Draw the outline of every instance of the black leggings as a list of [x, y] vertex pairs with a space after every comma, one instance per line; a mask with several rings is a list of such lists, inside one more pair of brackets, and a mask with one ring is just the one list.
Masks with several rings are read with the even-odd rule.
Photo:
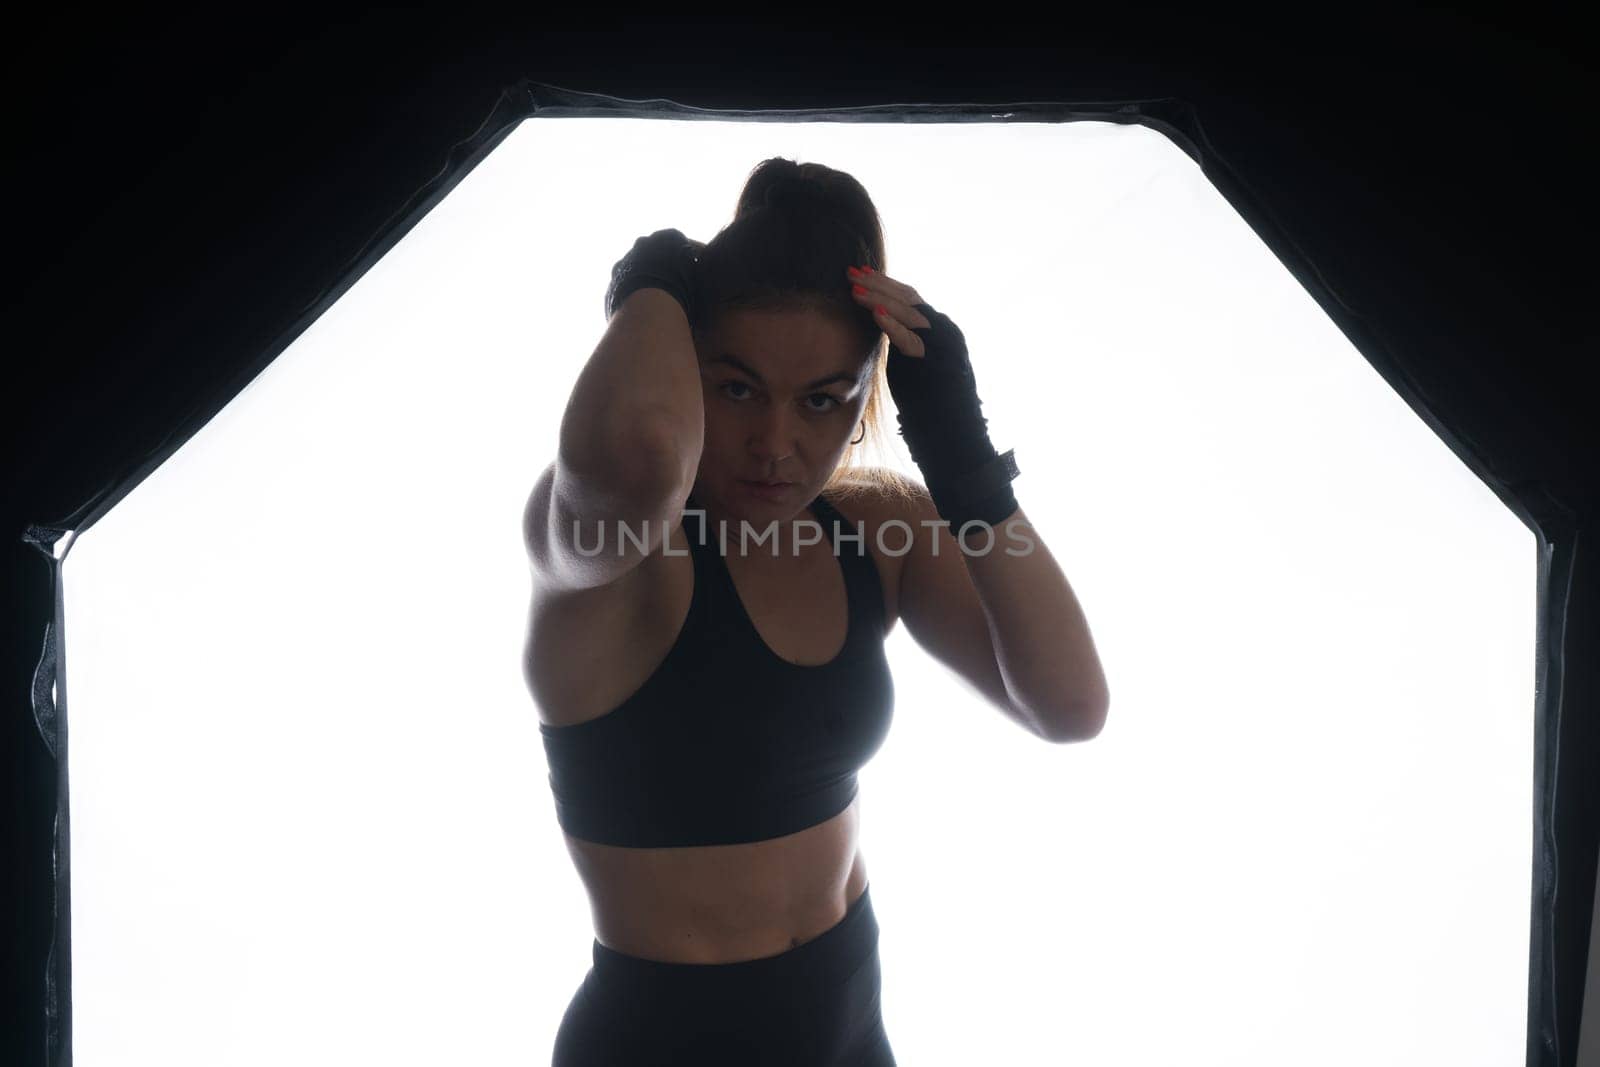
[[554, 1042], [553, 1067], [657, 1067], [738, 1065], [742, 1067], [896, 1067], [880, 1013], [881, 974], [878, 952], [878, 925], [865, 889], [840, 922], [819, 936], [779, 955], [721, 964], [670, 963], [622, 954], [594, 940], [593, 964], [567, 1008]]

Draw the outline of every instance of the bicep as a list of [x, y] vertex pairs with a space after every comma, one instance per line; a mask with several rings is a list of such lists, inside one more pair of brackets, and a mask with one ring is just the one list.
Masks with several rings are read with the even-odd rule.
[[996, 707], [1012, 715], [1012, 701], [1001, 674], [986, 614], [960, 549], [946, 525], [922, 525], [940, 519], [925, 488], [917, 487], [902, 516], [913, 531], [912, 545], [903, 562], [898, 592], [899, 611], [907, 629], [918, 645]]

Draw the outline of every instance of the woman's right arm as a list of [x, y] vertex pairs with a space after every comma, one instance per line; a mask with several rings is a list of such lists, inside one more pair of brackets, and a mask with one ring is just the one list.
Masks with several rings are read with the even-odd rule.
[[[677, 526], [696, 475], [703, 445], [704, 412], [698, 363], [686, 315], [678, 300], [659, 288], [642, 288], [629, 295], [614, 313], [601, 340], [579, 376], [562, 419], [557, 457], [537, 481], [524, 512], [524, 533], [536, 579], [544, 591], [583, 589], [607, 584], [624, 575], [660, 546], [665, 531]], [[645, 547], [618, 535], [619, 522], [635, 533]], [[591, 555], [577, 552], [580, 543]]]

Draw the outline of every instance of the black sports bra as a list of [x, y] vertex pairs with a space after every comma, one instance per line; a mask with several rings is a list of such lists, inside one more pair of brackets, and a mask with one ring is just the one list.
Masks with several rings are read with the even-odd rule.
[[[682, 523], [695, 569], [692, 602], [677, 638], [654, 673], [620, 705], [594, 719], [559, 727], [540, 723], [558, 822], [568, 834], [591, 842], [638, 847], [672, 847], [750, 842], [789, 834], [832, 818], [857, 796], [857, 770], [875, 754], [887, 736], [893, 712], [893, 684], [883, 647], [886, 615], [880, 578], [861, 531], [820, 494], [809, 504], [844, 573], [849, 607], [847, 640], [836, 658], [812, 667], [783, 660], [765, 643], [743, 606], [719, 546], [723, 540], [690, 495]], [[739, 551], [739, 527], [729, 522], [725, 537], [729, 552]], [[770, 543], [747, 551], [771, 551]]]

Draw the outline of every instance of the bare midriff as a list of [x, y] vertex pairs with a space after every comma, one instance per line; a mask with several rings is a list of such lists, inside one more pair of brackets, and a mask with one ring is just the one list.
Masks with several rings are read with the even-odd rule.
[[[860, 846], [858, 798], [836, 816], [792, 834], [749, 843], [690, 847], [646, 848], [606, 845], [564, 835], [568, 850], [589, 898], [595, 937], [605, 947], [639, 958], [678, 963], [726, 963], [775, 956], [814, 939], [837, 925], [869, 885]], [[695, 582], [685, 531], [672, 530], [673, 555], [653, 554], [629, 581], [579, 598], [551, 599], [531, 675], [541, 684], [534, 695], [543, 707], [560, 710], [547, 721], [563, 725], [587, 721], [617, 708], [651, 676], [685, 622]], [[848, 594], [844, 574], [826, 546], [813, 546], [803, 567], [784, 566], [781, 581], [754, 561], [738, 560], [730, 568], [746, 611], [768, 623], [757, 627], [775, 654], [798, 665], [820, 664], [837, 654], [847, 637]], [[832, 623], [795, 619], [792, 606], [817, 600], [818, 581], [834, 582], [833, 603], [821, 611]], [[894, 571], [882, 577], [890, 627], [896, 615]], [[636, 613], [615, 606], [629, 596], [645, 607]], [[618, 617], [639, 620], [618, 640]], [[595, 647], [615, 652], [597, 662], [587, 651]]]
[[855, 800], [832, 819], [783, 837], [730, 845], [663, 848], [633, 848], [592, 843], [566, 835], [567, 846], [589, 895], [596, 939], [604, 946], [628, 955], [665, 962], [726, 963], [777, 955], [813, 939], [835, 926], [867, 887], [867, 873], [859, 847], [859, 800]]

